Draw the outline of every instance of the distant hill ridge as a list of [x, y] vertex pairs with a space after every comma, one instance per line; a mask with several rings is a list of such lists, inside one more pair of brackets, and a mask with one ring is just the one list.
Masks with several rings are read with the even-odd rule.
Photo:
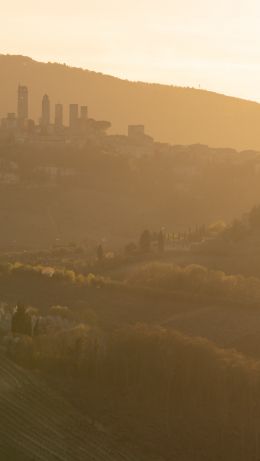
[[257, 103], [202, 90], [138, 82], [132, 82], [90, 71], [71, 67], [62, 64], [37, 62], [28, 57], [8, 55], [0, 55], [0, 117], [4, 116], [8, 112], [16, 111], [16, 95], [18, 83], [28, 85], [30, 93], [30, 114], [32, 118], [38, 119], [40, 114], [41, 100], [44, 93], [49, 94], [52, 104], [52, 110], [55, 102], [62, 102], [66, 106], [70, 103], [81, 103], [89, 106], [90, 117], [112, 121], [112, 133], [126, 133], [128, 124], [145, 124], [147, 133], [153, 136], [156, 140], [176, 144], [185, 144], [202, 143], [217, 147], [232, 147], [239, 150], [248, 149], [260, 149], [260, 105]]

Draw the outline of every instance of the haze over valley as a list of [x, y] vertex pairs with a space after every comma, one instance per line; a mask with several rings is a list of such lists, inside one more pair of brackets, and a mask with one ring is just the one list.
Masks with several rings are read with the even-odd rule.
[[73, 5], [60, 2], [39, 4], [26, 0], [21, 4], [16, 0], [3, 6], [0, 19], [0, 41], [4, 43], [0, 59], [0, 460], [9, 461], [260, 461], [260, 123], [258, 50], [260, 7], [253, 1], [223, 2], [162, 0], [161, 4], [148, 4], [148, 0], [104, 3], [75, 0]]

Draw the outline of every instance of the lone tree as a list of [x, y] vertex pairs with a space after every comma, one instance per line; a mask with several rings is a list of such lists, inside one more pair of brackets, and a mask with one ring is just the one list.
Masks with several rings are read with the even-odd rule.
[[137, 245], [133, 242], [131, 242], [125, 246], [125, 253], [127, 256], [131, 256], [135, 254], [137, 250]]
[[12, 318], [12, 322], [11, 327], [13, 335], [14, 334], [21, 334], [31, 336], [32, 334], [32, 322], [30, 314], [27, 311], [25, 307], [22, 303], [18, 303]]
[[165, 248], [165, 237], [163, 231], [161, 230], [158, 235], [158, 249], [160, 253], [163, 253]]
[[141, 235], [140, 237], [139, 246], [141, 251], [146, 253], [151, 251], [151, 235], [149, 230], [145, 230]]
[[97, 248], [97, 258], [99, 262], [102, 262], [104, 258], [104, 253], [103, 246], [100, 244]]

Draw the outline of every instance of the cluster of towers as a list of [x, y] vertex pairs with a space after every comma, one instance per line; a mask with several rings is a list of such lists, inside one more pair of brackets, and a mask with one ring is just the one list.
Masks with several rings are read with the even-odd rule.
[[[81, 127], [88, 119], [88, 106], [81, 106], [79, 114], [79, 104], [69, 104], [69, 127], [72, 132], [78, 131]], [[44, 128], [47, 128], [51, 126], [51, 107], [50, 100], [47, 94], [44, 94], [42, 101], [42, 113], [40, 121], [40, 125]], [[55, 104], [54, 125], [56, 131], [62, 130], [64, 125], [63, 108], [63, 104], [57, 103], [59, 104]]]
[[[46, 93], [42, 99], [40, 119], [38, 123], [31, 119], [29, 115], [29, 92], [27, 86], [19, 85], [17, 97], [17, 113], [8, 113], [6, 117], [2, 119], [2, 125], [0, 131], [0, 135], [11, 135], [11, 139], [17, 140], [19, 143], [29, 139], [38, 142], [76, 142], [80, 143], [86, 139], [90, 139], [103, 142], [105, 136], [107, 131], [111, 126], [110, 122], [88, 118], [88, 107], [75, 104], [69, 104], [69, 111], [68, 124], [64, 125], [64, 114], [63, 105], [59, 103], [55, 104], [54, 111], [54, 117], [52, 120], [51, 102], [49, 97]], [[128, 128], [128, 135], [124, 138], [111, 135], [109, 141], [113, 144], [115, 149], [119, 146], [122, 151], [122, 143], [125, 144], [126, 151], [136, 149], [137, 144], [142, 148], [152, 142], [152, 138], [145, 134], [144, 125], [130, 125]]]
[[[21, 129], [30, 131], [36, 127], [34, 121], [29, 118], [29, 96], [28, 87], [20, 85], [18, 86], [17, 109], [17, 115], [14, 113], [8, 113], [7, 118], [3, 119], [3, 127], [7, 129]], [[39, 123], [39, 127], [43, 133], [54, 131], [61, 133], [64, 127], [64, 116], [63, 105], [59, 103], [55, 104], [54, 117], [54, 123], [51, 122], [51, 105], [49, 97], [46, 93], [42, 100], [42, 106], [41, 115]], [[71, 132], [76, 132], [85, 127], [88, 117], [88, 106], [81, 106], [80, 109], [78, 104], [70, 104], [69, 109], [69, 128]]]

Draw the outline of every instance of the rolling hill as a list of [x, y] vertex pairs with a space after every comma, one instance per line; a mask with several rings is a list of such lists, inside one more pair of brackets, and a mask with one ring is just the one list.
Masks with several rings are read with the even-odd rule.
[[1, 351], [0, 356], [0, 409], [1, 413], [0, 424], [0, 459], [4, 461], [85, 461], [89, 460], [96, 461], [133, 461], [137, 459], [143, 459], [141, 455], [131, 451], [131, 449], [122, 448], [102, 431], [95, 429], [93, 425], [59, 395], [34, 374], [19, 367], [7, 359]]
[[30, 116], [38, 120], [40, 114], [41, 100], [44, 93], [48, 93], [53, 104], [60, 101], [67, 105], [72, 102], [88, 104], [90, 116], [99, 119], [105, 119], [112, 122], [112, 131], [118, 133], [126, 133], [128, 123], [145, 123], [147, 132], [157, 140], [177, 144], [185, 144], [202, 143], [218, 147], [232, 147], [240, 150], [247, 149], [260, 149], [259, 127], [260, 123], [260, 105], [256, 103], [201, 90], [154, 84], [148, 84], [123, 80], [91, 71], [74, 68], [59, 64], [37, 62], [27, 57], [7, 55], [0, 55], [0, 116], [16, 110], [16, 90], [19, 82], [28, 86], [30, 90]]

